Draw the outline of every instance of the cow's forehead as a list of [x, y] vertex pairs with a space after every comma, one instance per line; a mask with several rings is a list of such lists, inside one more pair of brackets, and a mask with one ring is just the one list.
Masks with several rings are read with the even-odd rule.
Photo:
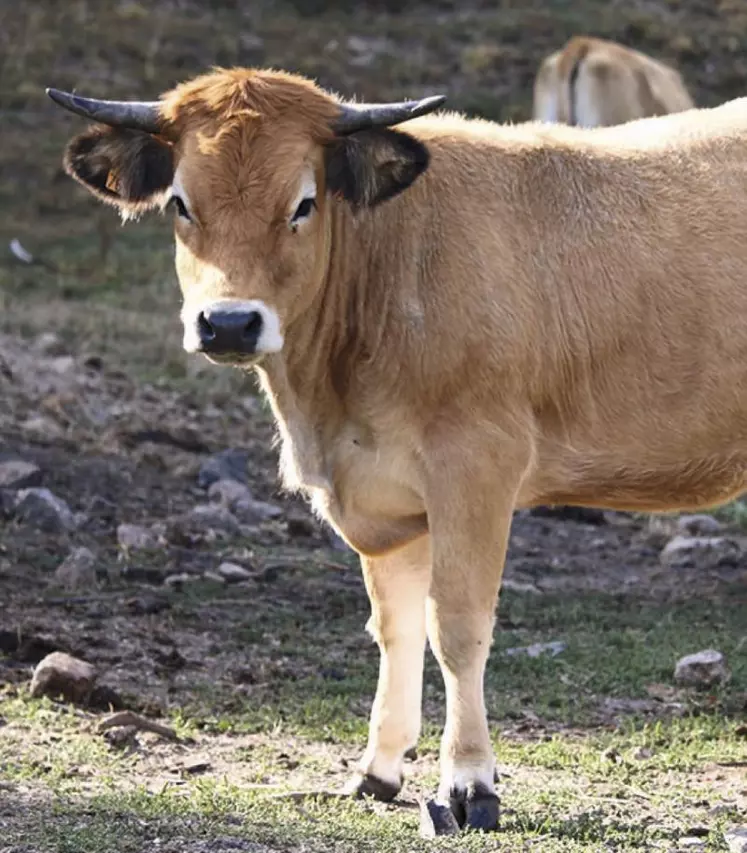
[[234, 205], [243, 202], [269, 210], [286, 204], [297, 194], [299, 182], [320, 163], [321, 147], [304, 129], [286, 121], [272, 122], [255, 116], [232, 118], [230, 125], [192, 128], [187, 127], [177, 147], [177, 173], [180, 184], [189, 194], [192, 201], [204, 207]]
[[305, 129], [311, 136], [326, 138], [340, 106], [334, 99], [310, 81], [289, 73], [252, 69], [233, 69], [216, 71], [193, 79], [164, 94], [162, 98], [162, 114], [178, 136], [189, 130], [221, 127], [235, 119], [258, 117], [264, 123], [280, 123]]

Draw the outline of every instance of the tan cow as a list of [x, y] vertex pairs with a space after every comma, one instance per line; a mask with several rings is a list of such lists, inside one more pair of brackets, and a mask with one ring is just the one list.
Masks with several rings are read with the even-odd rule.
[[184, 345], [217, 363], [257, 369], [280, 426], [284, 483], [307, 494], [316, 509], [360, 555], [382, 661], [366, 751], [350, 792], [392, 799], [403, 784], [403, 757], [419, 738], [424, 647], [427, 637], [443, 672], [447, 699], [439, 797], [430, 807], [439, 832], [461, 825], [491, 829], [498, 823], [493, 756], [484, 702], [483, 681], [513, 510], [554, 502], [626, 510], [689, 510], [728, 500], [746, 489], [747, 470], [747, 101], [595, 130], [537, 123], [508, 126], [447, 114], [421, 115], [393, 130], [388, 126], [432, 110], [442, 99], [381, 107], [345, 104], [302, 78], [266, 70], [210, 72], [146, 104], [98, 103], [52, 90], [54, 101], [101, 122], [71, 141], [64, 158], [70, 175], [128, 215], [168, 205], [174, 208], [177, 271], [183, 294]]
[[673, 113], [691, 109], [694, 104], [679, 73], [670, 67], [642, 53], [611, 41], [585, 37], [574, 37], [559, 51], [554, 52], [543, 60], [536, 76], [534, 86], [533, 119], [589, 127], [621, 124], [634, 119]]

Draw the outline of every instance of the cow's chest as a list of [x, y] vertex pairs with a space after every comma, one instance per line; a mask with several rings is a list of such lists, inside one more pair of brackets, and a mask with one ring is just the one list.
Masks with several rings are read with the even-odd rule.
[[401, 544], [427, 528], [423, 495], [423, 481], [414, 449], [404, 436], [388, 435], [348, 422], [341, 423], [336, 429], [314, 429], [307, 423], [286, 424], [281, 459], [283, 478], [288, 486], [305, 492], [317, 512], [336, 528], [352, 546], [363, 553], [379, 553]]

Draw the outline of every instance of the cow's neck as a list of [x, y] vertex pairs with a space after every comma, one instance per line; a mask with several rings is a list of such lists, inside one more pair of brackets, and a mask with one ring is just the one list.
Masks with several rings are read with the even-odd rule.
[[391, 382], [393, 395], [400, 376], [399, 365], [406, 362], [401, 349], [411, 337], [404, 328], [408, 321], [399, 290], [402, 281], [415, 283], [417, 276], [410, 267], [417, 266], [416, 252], [398, 252], [408, 223], [398, 220], [396, 208], [391, 204], [388, 217], [364, 212], [355, 218], [345, 204], [334, 204], [330, 210], [327, 259], [322, 282], [313, 301], [300, 320], [287, 329], [284, 351], [266, 361], [260, 371], [261, 382], [271, 401], [283, 442], [281, 461], [283, 477], [289, 487], [328, 488], [334, 477], [329, 449], [344, 431], [349, 432], [356, 424], [365, 429], [368, 388], [375, 388], [378, 394]]

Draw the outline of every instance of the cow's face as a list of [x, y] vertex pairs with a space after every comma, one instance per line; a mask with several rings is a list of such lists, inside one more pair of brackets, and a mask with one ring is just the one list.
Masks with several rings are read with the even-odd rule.
[[173, 211], [177, 271], [183, 298], [184, 347], [191, 352], [202, 352], [214, 362], [247, 365], [282, 350], [287, 330], [304, 316], [316, 298], [326, 275], [335, 205], [370, 208], [406, 189], [426, 168], [429, 155], [422, 144], [407, 134], [384, 127], [369, 127], [340, 135], [332, 129], [341, 106], [329, 96], [297, 77], [251, 72], [217, 72], [180, 87], [163, 98], [164, 132], [97, 126], [71, 141], [65, 159], [67, 170], [96, 195], [118, 206], [127, 217], [156, 206]]

